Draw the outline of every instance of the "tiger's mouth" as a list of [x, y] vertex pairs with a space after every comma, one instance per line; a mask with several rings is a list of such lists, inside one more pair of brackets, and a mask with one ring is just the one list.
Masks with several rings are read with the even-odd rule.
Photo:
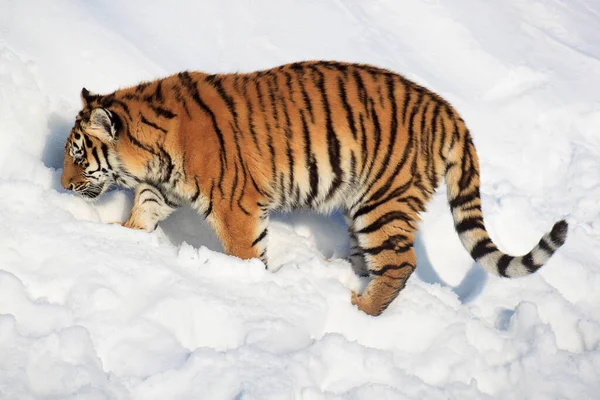
[[94, 185], [90, 184], [77, 191], [77, 194], [86, 199], [90, 200], [95, 199], [105, 191], [107, 185], [106, 184]]

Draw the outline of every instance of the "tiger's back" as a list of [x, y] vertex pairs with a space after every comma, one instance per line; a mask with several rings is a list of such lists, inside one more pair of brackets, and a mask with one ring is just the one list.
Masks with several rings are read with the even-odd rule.
[[478, 160], [468, 129], [458, 114], [443, 98], [395, 73], [366, 65], [329, 62], [302, 62], [254, 73], [210, 75], [189, 71], [101, 96], [82, 93], [85, 105], [67, 142], [63, 186], [69, 187], [69, 178], [78, 174], [75, 153], [95, 154], [84, 140], [75, 140], [76, 134], [98, 144], [106, 161], [94, 161], [98, 170], [109, 170], [108, 179], [137, 189], [133, 209], [126, 226], [151, 230], [176, 207], [188, 203], [206, 216], [223, 243], [226, 252], [243, 258], [260, 257], [265, 261], [268, 212], [275, 209], [311, 208], [321, 211], [343, 208], [348, 223], [352, 247], [351, 261], [357, 273], [371, 276], [371, 282], [362, 295], [353, 294], [353, 303], [369, 314], [378, 315], [397, 295], [416, 266], [413, 244], [418, 216], [444, 177], [455, 223], [463, 245], [486, 270], [504, 276], [521, 276], [535, 271], [565, 242], [567, 225], [561, 220], [527, 256], [513, 257], [499, 251], [486, 232], [481, 209]]

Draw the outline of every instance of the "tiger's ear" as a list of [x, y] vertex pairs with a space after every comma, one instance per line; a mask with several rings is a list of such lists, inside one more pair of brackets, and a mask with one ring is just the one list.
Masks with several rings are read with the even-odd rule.
[[104, 108], [96, 108], [92, 110], [89, 121], [89, 130], [98, 138], [105, 141], [114, 141], [116, 138], [118, 127], [118, 119], [112, 112]]
[[86, 106], [93, 100], [99, 96], [97, 95], [95, 95], [90, 92], [84, 86], [81, 91], [81, 99], [84, 105], [85, 106]]

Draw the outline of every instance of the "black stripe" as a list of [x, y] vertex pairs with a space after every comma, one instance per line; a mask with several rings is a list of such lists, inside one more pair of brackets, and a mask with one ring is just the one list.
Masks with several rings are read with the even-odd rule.
[[251, 246], [253, 247], [266, 237], [268, 230], [266, 227], [257, 238], [252, 242]]
[[[254, 178], [252, 174], [250, 174], [250, 180], [253, 185], [253, 186], [258, 193], [262, 196], [266, 197], [270, 200], [271, 200], [271, 196], [260, 189]], [[260, 204], [259, 205], [260, 207]]]
[[268, 90], [268, 97], [270, 102], [271, 110], [271, 115], [273, 115], [275, 120], [275, 129], [278, 134], [280, 125], [279, 115], [279, 111], [277, 107], [277, 103], [275, 95], [278, 91], [278, 86], [277, 82], [276, 77], [273, 77], [273, 80], [267, 78], [265, 80]]
[[382, 92], [381, 85], [377, 84], [378, 83], [376, 79], [378, 77], [376, 76], [372, 76], [372, 78], [374, 81], [374, 86], [375, 84], [377, 88], [376, 91], [379, 102], [380, 107], [385, 107], [384, 104]]
[[266, 249], [264, 250], [263, 250], [259, 256], [259, 258], [265, 265], [265, 269], [268, 269], [267, 262], [267, 260], [265, 258], [266, 253]]
[[412, 196], [406, 196], [408, 197], [398, 199], [397, 202], [406, 204], [412, 211], [416, 213], [421, 212], [425, 210], [425, 206], [422, 200], [416, 197]]
[[386, 275], [386, 277], [388, 278], [395, 279], [404, 279], [407, 277], [401, 277], [397, 278], [389, 276], [385, 274], [390, 271], [394, 271], [401, 270], [408, 267], [414, 270], [415, 268], [416, 267], [412, 264], [407, 262], [404, 262], [400, 264], [401, 265], [391, 264], [385, 265], [377, 269], [378, 270], [369, 271], [371, 275], [381, 276]]
[[324, 110], [327, 135], [327, 145], [330, 164], [334, 174], [334, 178], [325, 199], [330, 199], [334, 194], [343, 181], [343, 171], [341, 165], [340, 143], [334, 131], [331, 116], [331, 111], [325, 86], [325, 78], [323, 73], [316, 68], [312, 69], [318, 76], [316, 83], [320, 93]]
[[403, 221], [410, 225], [413, 219], [405, 213], [401, 211], [392, 211], [385, 214], [380, 217], [375, 221], [369, 225], [363, 228], [355, 233], [362, 234], [371, 233], [376, 231], [385, 225], [389, 223], [394, 221], [399, 220]]
[[306, 168], [308, 169], [309, 173], [309, 177], [310, 189], [307, 198], [307, 204], [311, 205], [313, 200], [318, 196], [319, 177], [317, 164], [313, 153], [312, 152], [312, 148], [310, 134], [306, 120], [303, 110], [300, 110], [300, 115], [301, 119], [304, 138], [304, 144]]
[[222, 84], [222, 78], [212, 75], [206, 78], [206, 79], [216, 90], [219, 95], [225, 103], [229, 111], [232, 115], [234, 120], [235, 125], [237, 126], [237, 122], [238, 116], [236, 109], [236, 105], [233, 97], [229, 95], [225, 89]]
[[234, 209], [233, 208], [233, 203], [238, 181], [238, 164], [234, 162], [234, 168], [235, 168], [234, 172], [234, 176], [232, 184], [231, 193], [229, 200], [230, 200], [230, 210]]
[[423, 95], [422, 92], [418, 92], [417, 97], [411, 109], [411, 113], [407, 130], [412, 136], [414, 133], [414, 128], [415, 118], [419, 111], [422, 104], [423, 99]]
[[[294, 191], [295, 180], [294, 175], [294, 158], [291, 144], [292, 140], [292, 136], [291, 125], [287, 103], [285, 99], [282, 96], [280, 91], [278, 91], [279, 97], [278, 99], [282, 108], [284, 119], [284, 132], [286, 140], [286, 154], [288, 162], [288, 173], [289, 181], [288, 194], [291, 199]], [[277, 78], [274, 79], [277, 81]]]
[[98, 168], [94, 171], [93, 172], [99, 171], [102, 167], [99, 156], [98, 155], [97, 148], [95, 147], [93, 147], [92, 151], [92, 155], [94, 158], [97, 164]]
[[112, 165], [110, 164], [108, 150], [108, 146], [104, 143], [101, 142], [101, 150], [105, 161], [109, 170], [112, 171], [113, 169]]
[[412, 88], [410, 84], [405, 83], [404, 86], [404, 91], [405, 91], [403, 100], [402, 117], [402, 123], [405, 124], [406, 122], [406, 114], [408, 110], [408, 106], [410, 101], [411, 90]]
[[203, 101], [200, 97], [197, 86], [187, 71], [178, 73], [179, 79], [197, 105], [201, 108], [202, 111], [209, 115], [216, 135], [220, 145], [220, 149], [219, 153], [221, 161], [220, 170], [220, 180], [218, 185], [222, 195], [223, 195], [222, 179], [224, 175], [224, 171], [227, 164], [226, 151], [225, 149], [224, 136], [217, 123], [216, 117], [214, 113]]
[[324, 67], [330, 70], [331, 70], [343, 72], [347, 71], [348, 65], [339, 62], [331, 61], [320, 61], [315, 65]]
[[154, 155], [156, 155], [154, 149], [147, 145], [142, 143], [130, 133], [128, 131], [127, 137], [130, 142], [137, 147], [142, 149]]
[[242, 173], [243, 179], [242, 186], [242, 190], [241, 190], [237, 200], [237, 204], [241, 211], [248, 216], [251, 216], [250, 212], [242, 205], [242, 200], [244, 197], [248, 178], [247, 175], [246, 169], [243, 163], [244, 162], [241, 163], [242, 169]]
[[359, 69], [354, 69], [352, 75], [356, 83], [357, 87], [357, 93], [359, 100], [362, 104], [365, 112], [366, 112], [368, 116], [368, 111], [369, 113], [368, 107], [366, 89], [360, 73]]
[[303, 101], [308, 112], [312, 123], [315, 122], [312, 102], [306, 90], [304, 82], [304, 74], [305, 70], [303, 66], [298, 63], [294, 63], [296, 64], [291, 64], [291, 67], [294, 71], [297, 77], [296, 81], [298, 82], [301, 92]]
[[383, 199], [378, 201], [374, 203], [368, 203], [360, 208], [353, 214], [353, 218], [355, 219], [362, 215], [366, 214], [372, 211], [381, 205], [386, 203], [393, 198], [401, 195], [412, 186], [412, 182], [410, 181], [397, 188], [391, 193]]
[[110, 106], [105, 107], [108, 108], [112, 107], [113, 104], [115, 104], [123, 108], [126, 117], [131, 121], [133, 120], [131, 114], [130, 115], [130, 110], [127, 104], [120, 100], [116, 99], [111, 102]]
[[188, 108], [187, 103], [184, 97], [182, 96], [180, 87], [179, 85], [175, 85], [173, 86], [173, 90], [175, 97], [176, 101], [177, 101], [182, 104], [183, 107], [188, 117], [191, 118], [191, 115]]
[[497, 269], [499, 274], [504, 277], [508, 277], [506, 271], [510, 263], [514, 257], [511, 256], [506, 254], [503, 254], [500, 258], [497, 263]]
[[450, 201], [449, 202], [450, 207], [454, 209], [465, 205], [475, 200], [480, 198], [479, 188], [475, 187], [473, 191], [473, 192], [466, 193], [462, 193]]
[[147, 202], [153, 202], [160, 205], [160, 204], [157, 199], [153, 198], [147, 198], [142, 201], [142, 204], [145, 204]]
[[196, 190], [195, 194], [194, 194], [190, 200], [191, 200], [191, 203], [195, 203], [199, 197], [200, 193], [199, 183], [198, 182], [198, 178], [196, 177], [194, 177], [195, 184]]
[[[375, 110], [373, 101], [369, 97], [370, 113], [373, 124], [373, 134], [374, 148], [372, 152], [372, 157], [370, 161], [366, 170], [365, 178], [367, 179], [371, 176], [372, 170], [375, 164], [376, 159], [378, 155], [378, 151], [380, 144], [381, 133], [381, 129], [378, 116]], [[376, 179], [373, 179], [370, 184], [364, 192], [365, 194], [369, 192], [372, 187], [377, 183]]]
[[539, 248], [544, 251], [549, 255], [550, 255], [554, 254], [555, 250], [548, 244], [546, 240], [542, 237], [539, 242], [538, 245]]
[[160, 191], [158, 194], [153, 190], [147, 187], [140, 191], [140, 192], [138, 196], [141, 197], [144, 193], [149, 192], [155, 196], [159, 196], [160, 195]]
[[434, 105], [432, 113], [430, 134], [431, 136], [431, 150], [432, 162], [434, 163], [433, 168], [434, 173], [437, 180], [437, 174], [435, 168], [435, 159], [434, 155], [435, 151], [436, 136], [438, 132], [438, 121], [440, 109], [440, 105], [438, 101], [434, 101]]
[[346, 91], [345, 84], [341, 76], [338, 79], [338, 89], [341, 100], [346, 113], [346, 118], [351, 132], [354, 139], [357, 140], [357, 132], [355, 124], [354, 117], [351, 106], [348, 102], [347, 94]]
[[250, 98], [247, 93], [247, 81], [248, 80], [244, 79], [244, 84], [242, 88], [242, 94], [245, 100], [247, 111], [247, 121], [250, 133], [252, 137], [255, 146], [260, 156], [262, 156], [262, 151], [259, 144], [255, 128], [253, 116], [254, 112], [253, 111], [253, 107]]
[[[443, 117], [440, 122], [440, 133], [441, 135], [439, 143], [438, 154], [441, 159], [445, 161], [446, 161], [446, 156], [444, 155], [444, 151], [446, 139], [446, 131]], [[438, 113], [438, 115], [434, 116], [434, 117], [436, 121], [440, 118], [440, 114], [439, 114], [441, 106], [440, 107], [435, 109]], [[437, 122], [436, 125], [437, 127]]]
[[[245, 214], [249, 216], [251, 215], [243, 206], [241, 202], [245, 192], [247, 181], [247, 175], [245, 165], [243, 159], [238, 135], [240, 134], [237, 130], [230, 121], [230, 128], [233, 130], [238, 158], [238, 162], [241, 169], [243, 180], [241, 187], [240, 194], [237, 199], [237, 204], [241, 211]], [[230, 206], [232, 207], [232, 203], [238, 181], [238, 165], [236, 162], [235, 167], [235, 174]]]
[[139, 84], [138, 84], [135, 90], [137, 92], [135, 93], [140, 93], [144, 91], [150, 84], [150, 82], [143, 82]]
[[400, 254], [405, 253], [409, 251], [413, 248], [413, 244], [409, 241], [408, 237], [402, 234], [401, 234], [391, 236], [387, 239], [379, 246], [368, 248], [361, 248], [362, 252], [367, 254], [374, 255], [380, 254], [382, 252], [388, 250], [393, 250], [395, 253]]
[[149, 104], [149, 107], [153, 110], [157, 117], [162, 117], [168, 119], [172, 119], [176, 117], [178, 115], [162, 107], [153, 105], [154, 104]]
[[[140, 198], [144, 193], [149, 192], [155, 196], [160, 198], [166, 205], [172, 208], [177, 208], [178, 206], [167, 198], [166, 195], [160, 187], [156, 186], [152, 186], [152, 189], [148, 188], [143, 189], [139, 194]], [[154, 192], [155, 189], [158, 193]]]
[[472, 180], [475, 170], [473, 166], [472, 158], [470, 150], [470, 142], [468, 138], [466, 133], [465, 135], [463, 147], [461, 165], [461, 175], [458, 182], [459, 186], [461, 192], [468, 188], [470, 183]]
[[290, 73], [286, 71], [282, 72], [285, 76], [286, 88], [287, 86], [289, 96], [286, 98], [289, 98], [290, 99], [292, 103], [296, 104], [296, 103], [293, 97], [293, 93], [292, 78]]
[[529, 273], [532, 273], [538, 270], [542, 265], [540, 264], [535, 264], [532, 252], [528, 252], [522, 259], [522, 263], [526, 268]]
[[153, 96], [155, 101], [156, 101], [160, 104], [162, 104], [164, 100], [163, 94], [162, 91], [162, 85], [163, 81], [161, 80], [159, 81], [158, 81], [155, 92]]
[[350, 170], [348, 180], [349, 183], [353, 185], [355, 183], [356, 173], [356, 165], [357, 161], [354, 150], [350, 150]]
[[461, 207], [461, 211], [463, 212], [476, 211], [482, 212], [482, 209], [480, 204], [475, 204], [465, 207]]
[[368, 151], [367, 144], [366, 130], [365, 130], [363, 114], [361, 112], [359, 115], [359, 123], [361, 135], [361, 159], [360, 178], [361, 182], [363, 178], [363, 173], [365, 172], [366, 168]]
[[[436, 188], [438, 184], [435, 156], [434, 153], [434, 143], [435, 137], [433, 129], [434, 127], [431, 126], [431, 120], [427, 120], [429, 123], [428, 129], [426, 129], [425, 124], [427, 117], [427, 113], [429, 108], [430, 102], [428, 101], [424, 108], [421, 116], [422, 120], [421, 129], [421, 135], [427, 139], [426, 141], [427, 145], [425, 150], [427, 155], [425, 168], [426, 176], [432, 189]], [[437, 107], [437, 103], [434, 103], [433, 108]], [[427, 98], [429, 101], [430, 99], [428, 96]]]
[[[111, 104], [114, 100], [116, 96], [115, 92], [114, 92], [107, 95], [102, 96], [100, 99], [100, 105], [106, 108], [107, 106], [107, 104]], [[100, 96], [96, 96], [97, 99]]]
[[425, 133], [426, 129], [426, 119], [425, 119], [429, 102], [426, 102], [421, 113], [419, 132], [418, 139], [419, 137], [419, 150], [421, 154], [424, 161], [423, 167], [426, 178], [430, 181], [429, 176], [429, 168], [432, 163], [431, 157], [429, 149], [429, 145], [430, 137]]
[[[264, 124], [265, 124], [267, 140], [267, 145], [271, 156], [270, 158], [271, 162], [272, 182], [275, 183], [277, 171], [276, 172], [275, 154], [275, 150], [273, 144], [273, 140], [271, 134], [271, 127], [268, 120], [266, 109], [266, 105], [264, 99], [264, 95], [261, 90], [260, 81], [255, 79], [255, 85], [258, 97]], [[267, 86], [267, 93], [269, 90], [268, 83]]]
[[181, 180], [185, 181], [185, 182], [189, 181], [187, 176], [188, 172], [186, 170], [186, 166], [188, 158], [187, 157], [187, 151], [185, 148], [182, 150], [182, 154], [180, 159], [181, 171]]
[[448, 152], [449, 152], [453, 149], [456, 142], [460, 138], [460, 134], [456, 123], [456, 119], [454, 117], [453, 119], [453, 114], [449, 108], [448, 107], [447, 113], [448, 111], [448, 118], [452, 121], [453, 127], [452, 131], [452, 135], [450, 139], [449, 149]]
[[483, 221], [481, 217], [469, 217], [456, 224], [456, 230], [459, 234], [472, 230], [476, 229], [480, 229], [485, 231], [485, 227]]
[[372, 74], [374, 73], [387, 76], [390, 75], [397, 75], [394, 73], [390, 72], [390, 71], [383, 68], [375, 67], [370, 65], [364, 64], [360, 64], [359, 67], [364, 70]]
[[491, 253], [498, 250], [489, 237], [487, 237], [482, 239], [478, 242], [476, 244], [471, 251], [471, 255], [476, 261]]
[[207, 209], [204, 213], [204, 217], [207, 218], [212, 212], [213, 204], [212, 197], [213, 199], [214, 181], [212, 181], [211, 184], [211, 186], [209, 194], [209, 205]]
[[143, 114], [140, 114], [142, 123], [151, 127], [157, 130], [159, 130], [163, 132], [165, 135], [167, 132], [167, 130], [150, 121], [147, 120]]
[[159, 144], [156, 144], [160, 152], [159, 157], [161, 164], [161, 170], [163, 173], [163, 181], [169, 181], [171, 177], [174, 167], [172, 160], [172, 158], [169, 153], [165, 150], [163, 146]]

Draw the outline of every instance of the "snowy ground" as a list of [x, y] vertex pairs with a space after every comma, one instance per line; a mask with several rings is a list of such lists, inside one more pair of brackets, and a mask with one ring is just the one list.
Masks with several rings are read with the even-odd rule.
[[[486, 399], [600, 399], [600, 46], [600, 0], [376, 1], [171, 1], [166, 8], [144, 0], [91, 2], [70, 0], [58, 2], [0, 0], [0, 398], [5, 399]], [[424, 216], [417, 246], [419, 267], [400, 296], [380, 318], [367, 317], [350, 305], [350, 290], [362, 286], [343, 257], [348, 253], [344, 226], [339, 214], [329, 218], [307, 214], [279, 215], [273, 223], [269, 240], [273, 274], [257, 260], [243, 261], [219, 253], [220, 245], [201, 219], [189, 210], [180, 210], [151, 235], [102, 223], [126, 218], [131, 194], [114, 190], [92, 205], [60, 189], [63, 143], [78, 110], [81, 86], [100, 93], [188, 68], [216, 72], [254, 70], [303, 59], [331, 59], [366, 62], [393, 69], [442, 94], [458, 108], [470, 127], [481, 158], [483, 206], [489, 232], [501, 248], [514, 254], [528, 251], [556, 219], [566, 218], [571, 226], [567, 243], [537, 275], [510, 281], [486, 275], [469, 257], [456, 236], [442, 190]]]

